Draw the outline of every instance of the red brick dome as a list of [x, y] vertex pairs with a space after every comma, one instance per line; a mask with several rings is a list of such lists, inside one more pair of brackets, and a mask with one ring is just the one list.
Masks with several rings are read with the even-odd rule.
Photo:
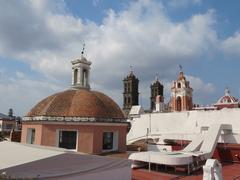
[[124, 119], [123, 113], [119, 106], [109, 97], [102, 93], [95, 91], [86, 90], [82, 89], [76, 90], [67, 90], [63, 92], [57, 93], [53, 95], [46, 98], [37, 104], [27, 115], [28, 117], [41, 116], [69, 117], [88, 117], [97, 118]]

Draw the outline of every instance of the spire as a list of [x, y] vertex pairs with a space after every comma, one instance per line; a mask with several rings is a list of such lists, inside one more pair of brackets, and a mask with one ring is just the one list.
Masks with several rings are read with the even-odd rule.
[[155, 81], [159, 81], [159, 73], [156, 73]]
[[130, 65], [130, 74], [133, 74], [133, 67], [134, 66]]
[[130, 65], [130, 71], [128, 77], [135, 77], [133, 69], [133, 67], [134, 66]]

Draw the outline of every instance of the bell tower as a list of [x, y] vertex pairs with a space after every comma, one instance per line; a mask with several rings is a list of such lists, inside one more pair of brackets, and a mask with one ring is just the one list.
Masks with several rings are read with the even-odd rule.
[[151, 85], [150, 87], [151, 91], [151, 95], [150, 99], [151, 109], [153, 112], [156, 108], [156, 97], [159, 96], [162, 98], [163, 98], [163, 88], [164, 88], [162, 84], [161, 84], [159, 80], [158, 75], [157, 75], [155, 79]]
[[90, 88], [89, 80], [90, 74], [90, 68], [91, 62], [87, 60], [84, 56], [84, 52], [85, 44], [83, 45], [83, 49], [81, 53], [81, 57], [82, 58], [71, 61], [72, 65], [72, 88], [75, 89], [81, 89], [81, 88], [89, 90]]
[[128, 115], [130, 110], [133, 105], [139, 105], [139, 96], [138, 87], [139, 81], [137, 77], [136, 77], [131, 69], [130, 73], [124, 78], [123, 83], [124, 87], [123, 98], [123, 110], [126, 116], [127, 115]]
[[190, 85], [189, 81], [187, 81], [182, 70], [182, 68], [180, 65], [180, 71], [177, 80], [173, 82], [171, 89], [171, 110], [174, 111], [187, 111], [192, 109], [193, 107], [192, 97], [192, 93], [193, 89], [190, 86]]

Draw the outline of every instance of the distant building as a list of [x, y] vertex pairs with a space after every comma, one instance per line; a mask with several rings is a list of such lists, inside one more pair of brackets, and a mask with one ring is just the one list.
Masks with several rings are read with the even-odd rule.
[[152, 111], [156, 110], [156, 97], [158, 96], [162, 97], [159, 99], [160, 101], [163, 100], [163, 91], [164, 87], [163, 86], [160, 82], [157, 76], [156, 78], [153, 82], [150, 87], [151, 91], [151, 95], [150, 100], [151, 109]]
[[237, 98], [236, 98], [230, 94], [230, 90], [227, 88], [226, 87], [225, 92], [224, 96], [223, 96], [217, 101], [218, 102], [214, 104], [214, 107], [218, 108], [216, 109], [231, 108], [237, 108], [239, 107], [239, 103]]
[[193, 89], [190, 86], [190, 85], [189, 81], [187, 81], [182, 70], [180, 70], [180, 72], [176, 81], [173, 82], [171, 89], [171, 110], [174, 111], [183, 111], [192, 110], [193, 106], [192, 97], [192, 93]]
[[9, 109], [8, 115], [6, 115], [2, 113], [0, 113], [0, 133], [9, 134], [11, 130], [17, 130], [21, 128], [20, 126], [21, 122], [21, 118], [19, 117], [13, 116], [13, 110], [11, 109]]
[[130, 111], [132, 106], [139, 105], [139, 97], [138, 86], [139, 82], [138, 78], [134, 75], [133, 71], [131, 70], [129, 74], [124, 78], [123, 83], [124, 87], [123, 98], [123, 110], [126, 116], [128, 115]]
[[111, 151], [118, 151], [122, 152], [126, 151], [126, 142], [127, 124], [123, 113], [119, 106], [109, 97], [102, 93], [90, 89], [89, 79], [91, 62], [84, 57], [82, 52], [81, 58], [72, 61], [72, 88], [67, 90], [50, 96], [44, 99], [40, 102], [23, 118], [21, 142], [26, 143], [58, 147], [75, 150], [76, 151], [94, 154], [98, 154]]

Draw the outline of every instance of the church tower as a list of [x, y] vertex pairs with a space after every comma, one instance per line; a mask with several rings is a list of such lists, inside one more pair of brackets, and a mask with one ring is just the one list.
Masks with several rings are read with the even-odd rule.
[[139, 97], [138, 86], [139, 82], [138, 78], [134, 75], [133, 71], [131, 70], [129, 74], [124, 78], [123, 83], [124, 87], [123, 98], [123, 110], [125, 113], [125, 115], [128, 115], [130, 110], [133, 105], [139, 105]]
[[164, 88], [162, 84], [159, 81], [158, 76], [156, 76], [156, 78], [153, 82], [150, 87], [151, 91], [151, 95], [150, 99], [151, 109], [153, 112], [156, 108], [156, 97], [158, 96], [162, 98], [163, 98], [163, 88]]
[[187, 81], [182, 70], [181, 65], [180, 67], [180, 71], [177, 80], [173, 82], [171, 89], [171, 110], [174, 111], [187, 111], [192, 109], [193, 107], [192, 97], [192, 93], [193, 89], [190, 86], [189, 81]]
[[83, 54], [84, 54], [84, 48], [85, 44], [84, 43], [83, 49], [81, 53], [81, 57], [82, 58], [71, 61], [72, 65], [72, 88], [77, 89], [81, 89], [81, 88], [89, 90], [90, 88], [89, 82], [90, 72], [90, 68], [91, 62], [86, 59]]

